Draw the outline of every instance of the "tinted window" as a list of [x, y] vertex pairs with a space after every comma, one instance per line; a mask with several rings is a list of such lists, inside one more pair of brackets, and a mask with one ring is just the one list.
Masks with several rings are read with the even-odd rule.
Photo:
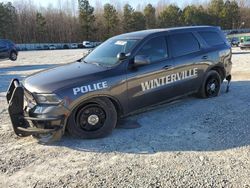
[[147, 56], [151, 62], [155, 62], [156, 61], [161, 60], [168, 57], [167, 49], [166, 45], [166, 41], [165, 37], [158, 37], [151, 39], [143, 45], [139, 52], [136, 54], [139, 55]]
[[207, 31], [201, 31], [203, 32], [198, 32], [201, 36], [206, 42], [209, 46], [214, 46], [222, 44], [224, 44], [224, 40], [223, 39], [217, 32]]
[[175, 57], [189, 54], [195, 52], [199, 51], [200, 50], [200, 46], [199, 43], [195, 37], [192, 33], [178, 33], [180, 34], [176, 34], [170, 35], [170, 42], [171, 48], [173, 52], [173, 56]]

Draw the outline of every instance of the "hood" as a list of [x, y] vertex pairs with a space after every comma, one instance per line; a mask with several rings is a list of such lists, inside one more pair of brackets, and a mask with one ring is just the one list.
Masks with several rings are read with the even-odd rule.
[[57, 90], [75, 83], [80, 82], [84, 82], [91, 79], [94, 79], [95, 73], [101, 72], [107, 70], [107, 68], [93, 64], [88, 64], [81, 62], [77, 62], [68, 64], [56, 67], [39, 72], [32, 75], [23, 80], [23, 85], [28, 91], [38, 93], [52, 93]]

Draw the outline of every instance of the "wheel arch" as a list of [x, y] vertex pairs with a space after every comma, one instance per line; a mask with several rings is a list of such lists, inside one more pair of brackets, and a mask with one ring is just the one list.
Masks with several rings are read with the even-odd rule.
[[118, 117], [121, 117], [119, 116], [123, 115], [123, 108], [121, 104], [118, 99], [112, 96], [103, 94], [104, 95], [97, 95], [85, 97], [80, 100], [76, 103], [71, 106], [70, 109], [70, 114], [67, 116], [70, 116], [74, 110], [80, 106], [80, 105], [85, 103], [88, 104], [88, 100], [90, 103], [91, 99], [102, 98], [106, 98], [111, 101], [115, 108], [117, 112]]
[[9, 56], [11, 53], [15, 53], [17, 56], [17, 51], [13, 49], [12, 48], [9, 52]]
[[118, 117], [121, 117], [119, 116], [123, 115], [123, 110], [122, 106], [119, 101], [119, 100], [114, 97], [110, 96], [104, 96], [106, 97], [112, 102], [115, 107], [115, 108], [117, 112]]
[[[74, 136], [86, 139], [87, 138], [101, 138], [111, 133], [117, 122], [118, 114], [116, 107], [116, 105], [112, 102], [117, 102], [112, 96], [112, 99], [105, 95], [97, 95], [99, 96], [95, 96], [83, 98], [73, 105], [69, 113], [65, 122], [64, 129], [66, 131], [67, 131]], [[102, 127], [97, 129], [98, 130], [93, 131], [93, 134], [87, 131], [82, 130], [83, 132], [80, 131], [75, 128], [77, 123], [74, 116], [78, 110], [85, 106], [87, 106], [91, 104], [98, 104], [102, 105], [106, 104], [107, 109], [111, 108], [111, 111], [107, 111], [107, 114], [109, 114], [109, 118], [105, 119], [109, 122], [102, 125], [106, 127], [104, 130]], [[112, 104], [114, 104], [115, 105], [111, 107]]]
[[216, 71], [216, 73], [217, 71], [220, 76], [221, 78], [222, 83], [223, 81], [226, 77], [226, 71], [224, 67], [222, 66], [220, 66], [216, 65], [218, 66], [214, 66], [210, 68], [207, 72], [207, 73], [212, 70]]

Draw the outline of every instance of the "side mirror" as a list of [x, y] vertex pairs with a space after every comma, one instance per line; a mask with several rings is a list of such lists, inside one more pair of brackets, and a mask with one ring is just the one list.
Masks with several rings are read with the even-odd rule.
[[134, 66], [139, 66], [146, 65], [150, 64], [150, 58], [149, 60], [148, 56], [142, 55], [138, 55], [134, 57]]
[[127, 58], [126, 54], [122, 52], [117, 54], [117, 59], [119, 60], [123, 60]]

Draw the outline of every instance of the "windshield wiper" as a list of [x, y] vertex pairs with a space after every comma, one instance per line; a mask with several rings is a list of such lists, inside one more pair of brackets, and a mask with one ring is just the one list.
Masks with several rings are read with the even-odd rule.
[[83, 59], [82, 60], [81, 62], [88, 64], [93, 64], [99, 66], [103, 66], [103, 65], [97, 62], [88, 62]]
[[88, 64], [89, 63], [85, 61], [83, 57], [80, 62]]
[[101, 66], [101, 64], [96, 62], [92, 62], [89, 64], [95, 64], [93, 65]]

